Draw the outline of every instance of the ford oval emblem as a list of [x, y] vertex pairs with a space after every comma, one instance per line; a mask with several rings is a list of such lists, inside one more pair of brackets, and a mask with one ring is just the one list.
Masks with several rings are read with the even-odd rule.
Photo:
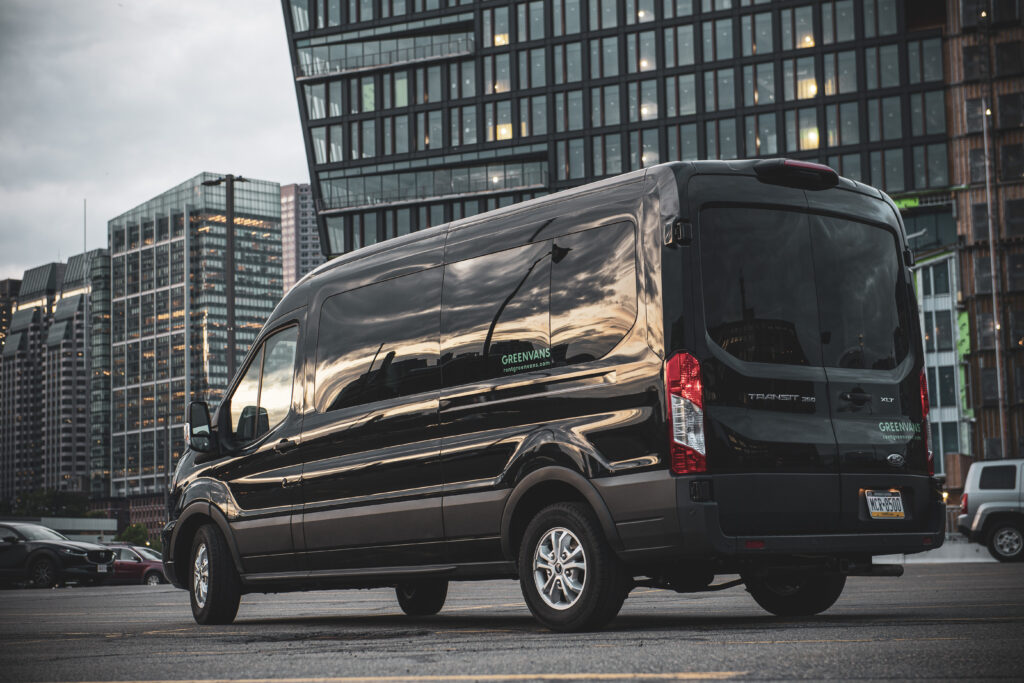
[[893, 453], [888, 455], [886, 459], [889, 465], [895, 468], [902, 468], [905, 464], [905, 460], [904, 456], [898, 453]]

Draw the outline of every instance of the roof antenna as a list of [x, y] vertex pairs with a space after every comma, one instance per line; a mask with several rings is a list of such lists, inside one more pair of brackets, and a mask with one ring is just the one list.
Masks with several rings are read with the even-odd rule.
[[83, 197], [83, 252], [87, 251], [87, 220], [86, 215], [87, 203], [87, 199]]

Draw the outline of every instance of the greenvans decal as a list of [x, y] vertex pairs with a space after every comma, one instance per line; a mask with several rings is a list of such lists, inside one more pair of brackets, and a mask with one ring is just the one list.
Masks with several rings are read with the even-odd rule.
[[535, 350], [501, 355], [501, 360], [503, 372], [507, 374], [546, 367], [551, 364], [551, 356], [549, 347]]
[[883, 440], [897, 442], [904, 442], [910, 439], [919, 437], [921, 430], [921, 424], [908, 421], [884, 421], [878, 423], [878, 427], [883, 436]]

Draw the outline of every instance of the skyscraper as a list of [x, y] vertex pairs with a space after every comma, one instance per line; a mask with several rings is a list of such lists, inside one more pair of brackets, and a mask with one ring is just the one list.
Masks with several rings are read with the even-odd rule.
[[0, 281], [0, 353], [2, 353], [12, 313], [20, 288], [21, 280], [15, 279], [5, 279]]
[[[280, 185], [268, 181], [233, 179], [233, 267], [228, 267], [228, 207], [225, 184], [213, 185], [223, 177], [205, 172], [108, 221], [112, 272], [110, 493], [114, 498], [157, 493], [183, 445], [181, 431], [188, 399], [217, 402], [230, 379], [228, 340], [234, 336], [234, 356], [239, 363], [282, 293]], [[133, 500], [132, 514], [149, 515], [145, 505]], [[156, 496], [151, 505], [159, 517], [160, 501]], [[228, 297], [229, 278], [233, 278], [234, 297]]]
[[35, 490], [43, 486], [45, 391], [46, 341], [55, 304], [58, 298], [65, 268], [64, 263], [52, 263], [30, 269], [24, 274], [16, 308], [12, 316], [0, 362], [0, 500], [11, 502], [21, 495]]
[[109, 324], [102, 318], [105, 310], [109, 318], [109, 253], [104, 249], [97, 249], [69, 258], [59, 291], [56, 295], [44, 341], [45, 359], [42, 374], [43, 416], [43, 488], [89, 493], [93, 419], [97, 420], [95, 435], [101, 438], [105, 427], [103, 405], [106, 401], [105, 390], [109, 385], [102, 371], [107, 365], [108, 354], [101, 348], [97, 356], [93, 343], [96, 323], [101, 328]]
[[292, 184], [281, 187], [281, 194], [282, 216], [281, 215], [283, 263], [283, 289], [286, 293], [298, 280], [325, 261], [321, 250], [310, 184]]

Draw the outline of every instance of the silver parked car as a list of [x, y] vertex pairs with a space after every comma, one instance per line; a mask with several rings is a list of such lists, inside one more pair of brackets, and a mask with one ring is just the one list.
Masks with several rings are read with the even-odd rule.
[[976, 462], [971, 465], [967, 475], [957, 527], [971, 541], [987, 545], [992, 556], [1001, 561], [1007, 562], [1024, 560], [1024, 496], [1022, 492], [1024, 477], [1024, 459]]

